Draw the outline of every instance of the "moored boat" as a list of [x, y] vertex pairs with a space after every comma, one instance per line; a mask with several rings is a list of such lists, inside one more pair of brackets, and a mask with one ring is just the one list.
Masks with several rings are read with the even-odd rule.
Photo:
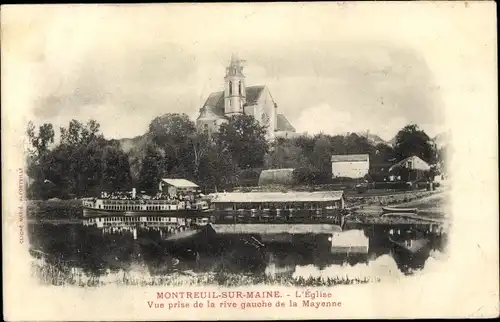
[[214, 195], [211, 200], [211, 211], [209, 215], [209, 227], [218, 235], [241, 235], [257, 236], [262, 241], [290, 240], [294, 236], [302, 236], [303, 242], [307, 242], [307, 236], [318, 236], [312, 239], [316, 244], [320, 239], [325, 245], [330, 244], [333, 234], [342, 230], [346, 213], [344, 195], [342, 191], [300, 192], [295, 191], [286, 193], [278, 192], [259, 192], [221, 193]]
[[208, 224], [208, 218], [209, 204], [199, 192], [195, 183], [182, 179], [162, 179], [159, 191], [155, 196], [139, 195], [134, 190], [122, 193], [117, 192], [109, 194], [103, 192], [100, 198], [87, 198], [82, 201], [83, 207], [84, 225], [93, 226], [107, 230], [132, 230], [138, 228], [148, 228], [165, 230], [169, 232], [195, 228]]
[[383, 213], [418, 213], [418, 208], [405, 208], [387, 207], [382, 207]]

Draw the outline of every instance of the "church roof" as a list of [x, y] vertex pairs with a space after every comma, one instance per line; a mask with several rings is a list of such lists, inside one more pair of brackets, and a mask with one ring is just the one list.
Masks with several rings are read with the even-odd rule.
[[[205, 105], [200, 111], [200, 115], [199, 115], [198, 119], [211, 120], [221, 119], [221, 114], [213, 107], [209, 105]], [[223, 113], [222, 116], [223, 118]]]
[[[200, 112], [200, 118], [210, 118], [214, 116], [224, 117], [224, 91], [220, 91], [211, 93], [207, 99]], [[256, 104], [265, 87], [260, 85], [258, 86], [252, 86], [246, 87], [246, 105], [252, 105]]]
[[[224, 107], [224, 91], [220, 91], [218, 92], [214, 92], [209, 95], [205, 103], [201, 109], [198, 119], [212, 120], [220, 118], [225, 118]], [[258, 85], [256, 86], [252, 86], [246, 87], [246, 106], [255, 105], [265, 89], [265, 85]], [[277, 126], [276, 131], [295, 132], [296, 130], [288, 120], [283, 114], [277, 114]]]
[[277, 117], [277, 131], [284, 131], [293, 132], [297, 131], [295, 129], [283, 114], [278, 114]]
[[257, 101], [261, 95], [265, 87], [266, 86], [249, 86], [251, 87], [246, 87], [246, 104], [249, 105], [253, 105], [257, 103]]

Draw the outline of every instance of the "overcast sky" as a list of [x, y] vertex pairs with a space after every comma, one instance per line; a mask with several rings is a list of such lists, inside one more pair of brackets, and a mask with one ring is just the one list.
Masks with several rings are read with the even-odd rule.
[[463, 93], [483, 91], [482, 85], [493, 81], [480, 62], [497, 53], [492, 49], [485, 52], [485, 46], [491, 45], [495, 29], [494, 19], [476, 19], [481, 16], [494, 14], [489, 8], [476, 4], [375, 3], [287, 4], [248, 5], [153, 5], [117, 6], [107, 5], [26, 7], [2, 10], [2, 39], [11, 46], [1, 52], [12, 65], [22, 66], [23, 73], [9, 69], [18, 79], [10, 83], [10, 89], [24, 92], [16, 103], [25, 110], [27, 119], [35, 119], [36, 123], [51, 122], [56, 126], [66, 125], [73, 118], [83, 121], [93, 118], [99, 122], [105, 135], [110, 138], [132, 137], [144, 133], [153, 117], [168, 113], [186, 113], [194, 119], [208, 94], [222, 89], [225, 68], [233, 51], [247, 61], [244, 71], [248, 85], [267, 85], [280, 109], [300, 132], [317, 133], [321, 131], [332, 134], [367, 130], [389, 140], [407, 123], [417, 123], [432, 136], [449, 129], [446, 115], [479, 103]]

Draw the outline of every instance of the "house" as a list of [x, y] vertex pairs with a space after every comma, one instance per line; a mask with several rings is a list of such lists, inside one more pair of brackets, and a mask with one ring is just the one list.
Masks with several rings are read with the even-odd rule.
[[368, 174], [370, 166], [369, 161], [369, 154], [352, 154], [350, 155], [334, 155], [331, 157], [332, 167], [332, 178], [352, 178], [354, 179], [361, 178]]
[[395, 174], [399, 174], [403, 180], [409, 181], [413, 181], [422, 179], [426, 178], [428, 173], [431, 168], [429, 164], [417, 156], [411, 156], [400, 161], [390, 167], [389, 172]]
[[188, 180], [184, 179], [171, 179], [165, 178], [160, 180], [159, 187], [159, 191], [163, 192], [166, 191], [170, 197], [174, 197], [180, 193], [184, 194], [193, 193], [197, 192], [200, 189], [198, 185]]
[[210, 133], [216, 132], [223, 123], [227, 122], [229, 117], [240, 114], [251, 115], [258, 121], [260, 125], [266, 127], [266, 138], [271, 139], [278, 137], [291, 137], [295, 135], [296, 130], [283, 114], [278, 114], [278, 107], [267, 86], [263, 85], [253, 86], [246, 86], [243, 72], [243, 60], [238, 59], [236, 55], [233, 54], [229, 65], [226, 69], [226, 74], [224, 78], [224, 90], [211, 93], [200, 110], [200, 113], [196, 121], [196, 125], [198, 129]]

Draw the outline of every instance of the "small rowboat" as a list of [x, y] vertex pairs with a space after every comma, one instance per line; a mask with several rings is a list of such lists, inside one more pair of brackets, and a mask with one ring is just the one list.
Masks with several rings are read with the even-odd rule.
[[414, 213], [414, 214], [418, 213], [418, 208], [400, 208], [386, 207], [382, 207], [383, 213]]

